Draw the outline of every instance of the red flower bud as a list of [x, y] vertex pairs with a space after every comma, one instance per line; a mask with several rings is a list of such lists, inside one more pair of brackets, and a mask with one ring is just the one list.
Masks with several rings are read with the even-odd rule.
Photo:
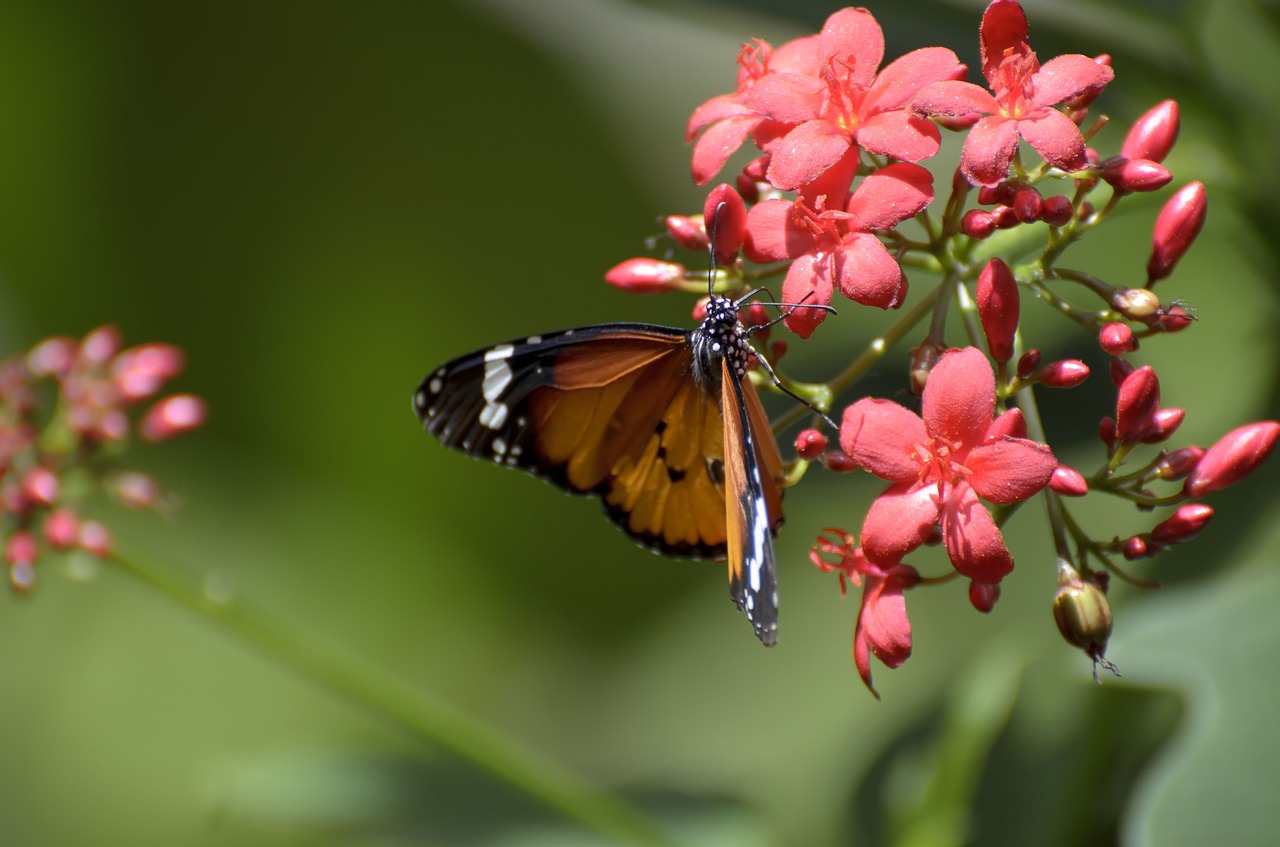
[[1034, 187], [1024, 186], [1015, 192], [1012, 207], [1017, 218], [1024, 223], [1034, 223], [1040, 219], [1043, 211], [1043, 200], [1040, 194]]
[[736, 262], [738, 253], [745, 239], [747, 228], [747, 214], [744, 202], [733, 186], [723, 183], [711, 190], [704, 205], [704, 221], [707, 233], [714, 237], [714, 249], [716, 262], [721, 265], [731, 265]]
[[154, 479], [143, 473], [135, 471], [121, 471], [111, 481], [111, 491], [126, 506], [133, 508], [154, 508], [160, 500], [160, 489]]
[[633, 258], [616, 265], [605, 274], [605, 282], [620, 289], [634, 293], [657, 293], [671, 290], [685, 277], [686, 269], [681, 265], [649, 258]]
[[969, 598], [972, 606], [978, 611], [985, 614], [992, 611], [1001, 594], [1001, 586], [997, 584], [988, 584], [971, 581], [969, 587]]
[[1007, 205], [993, 206], [990, 212], [995, 221], [997, 229], [1008, 229], [1017, 226], [1020, 222], [1012, 207]]
[[1022, 412], [1016, 406], [1000, 414], [992, 423], [985, 434], [985, 440], [989, 441], [998, 437], [1006, 435], [1017, 438], [1025, 438], [1027, 434], [1026, 422]]
[[1153, 231], [1153, 247], [1147, 266], [1149, 283], [1167, 277], [1197, 237], [1204, 223], [1207, 210], [1207, 200], [1203, 183], [1192, 182], [1182, 188], [1167, 201], [1158, 216]]
[[665, 225], [668, 233], [679, 246], [685, 249], [696, 252], [705, 252], [708, 245], [707, 233], [702, 218], [680, 215], [670, 215], [665, 218]]
[[1145, 159], [1155, 162], [1162, 162], [1172, 147], [1178, 135], [1180, 127], [1179, 107], [1176, 101], [1170, 99], [1163, 101], [1150, 109], [1133, 123], [1120, 149], [1120, 155], [1128, 159]]
[[1017, 367], [1017, 374], [1019, 378], [1025, 379], [1037, 370], [1041, 361], [1041, 352], [1037, 349], [1033, 348], [1025, 352], [1020, 358]]
[[99, 522], [90, 520], [83, 523], [80, 528], [79, 545], [85, 551], [102, 558], [110, 556], [112, 552], [112, 539], [109, 530]]
[[1181, 306], [1175, 305], [1158, 311], [1156, 315], [1146, 320], [1147, 325], [1158, 331], [1170, 333], [1180, 331], [1186, 328], [1195, 320], [1194, 316]]
[[1123, 323], [1114, 322], [1105, 324], [1100, 330], [1098, 336], [1100, 345], [1104, 351], [1113, 356], [1118, 356], [1137, 349], [1138, 343], [1128, 325]]
[[741, 174], [756, 183], [767, 182], [767, 173], [771, 159], [770, 155], [766, 154], [753, 159], [744, 166]]
[[977, 240], [986, 239], [996, 231], [996, 218], [986, 211], [977, 209], [970, 209], [962, 218], [960, 226], [962, 231], [967, 237]]
[[94, 330], [85, 336], [80, 345], [79, 355], [87, 362], [91, 364], [104, 364], [120, 350], [121, 340], [119, 331], [115, 326], [105, 325]]
[[1065, 496], [1077, 497], [1084, 496], [1088, 493], [1089, 489], [1087, 481], [1078, 471], [1068, 466], [1060, 464], [1054, 471], [1050, 478], [1048, 485], [1054, 491]]
[[744, 174], [740, 173], [735, 179], [735, 187], [740, 195], [746, 203], [753, 204], [759, 202], [760, 198], [760, 190], [761, 184], [752, 180]]
[[1130, 561], [1135, 561], [1161, 551], [1162, 548], [1150, 549], [1146, 540], [1140, 536], [1133, 536], [1125, 540], [1122, 551], [1125, 558]]
[[1155, 415], [1159, 408], [1160, 391], [1158, 378], [1152, 366], [1142, 366], [1129, 375], [1120, 386], [1118, 393], [1116, 421], [1118, 440], [1124, 444], [1135, 444], [1140, 442], [1151, 426]]
[[183, 365], [183, 355], [180, 349], [172, 345], [160, 343], [138, 345], [124, 351], [113, 359], [111, 369], [113, 382], [125, 401], [136, 401], [152, 395], [158, 391], [163, 383], [181, 372]]
[[1109, 446], [1113, 445], [1116, 441], [1116, 425], [1114, 419], [1110, 416], [1105, 416], [1100, 420], [1098, 434], [1101, 441], [1105, 444]]
[[1141, 441], [1148, 444], [1159, 443], [1171, 437], [1180, 426], [1185, 417], [1185, 412], [1182, 408], [1160, 408], [1153, 417], [1149, 428]]
[[977, 202], [981, 205], [1006, 205], [1013, 201], [1015, 189], [1010, 183], [1005, 182], [994, 186], [980, 186], [977, 196]]
[[846, 473], [858, 470], [860, 467], [852, 457], [842, 451], [833, 450], [823, 454], [822, 461], [825, 467], [834, 472], [841, 473]]
[[1155, 191], [1167, 185], [1172, 179], [1171, 172], [1158, 163], [1145, 159], [1126, 159], [1122, 157], [1114, 157], [1103, 163], [1101, 177], [1119, 193]]
[[1245, 425], [1231, 431], [1209, 448], [1185, 483], [1184, 490], [1188, 497], [1198, 498], [1236, 483], [1251, 474], [1271, 453], [1280, 434], [1280, 423], [1268, 420]]
[[1041, 384], [1050, 388], [1073, 388], [1084, 382], [1090, 374], [1090, 369], [1085, 363], [1079, 360], [1061, 360], [1050, 364], [1042, 368], [1037, 377]]
[[1051, 226], [1058, 227], [1065, 225], [1070, 221], [1074, 213], [1071, 199], [1063, 195], [1054, 195], [1043, 199], [1041, 218]]
[[1077, 577], [1060, 586], [1053, 604], [1053, 614], [1061, 635], [1071, 644], [1083, 650], [1096, 662], [1103, 657], [1112, 628], [1112, 614], [1109, 602], [1102, 590], [1092, 583]]
[[977, 111], [954, 116], [948, 115], [938, 115], [932, 119], [940, 126], [952, 131], [961, 132], [969, 129], [983, 117], [983, 114]]
[[191, 394], [175, 394], [162, 399], [146, 412], [138, 426], [139, 436], [148, 441], [163, 441], [201, 426], [206, 418], [206, 408], [203, 400]]
[[1166, 481], [1181, 479], [1191, 474], [1206, 452], [1204, 448], [1195, 445], [1191, 445], [1166, 454], [1159, 460], [1154, 469], [1156, 476]]
[[917, 395], [922, 394], [930, 373], [936, 365], [946, 349], [944, 345], [932, 340], [927, 340], [918, 346], [909, 351], [910, 356], [909, 374], [911, 391]]
[[1153, 528], [1150, 534], [1152, 539], [1163, 544], [1172, 544], [1187, 541], [1199, 534], [1205, 527], [1213, 515], [1213, 509], [1209, 506], [1197, 503], [1190, 503], [1179, 507], [1174, 514]]
[[32, 564], [36, 559], [38, 548], [36, 538], [32, 533], [26, 530], [18, 530], [9, 535], [4, 544], [4, 554], [7, 564], [12, 567], [21, 563]]
[[1113, 356], [1110, 361], [1109, 371], [1111, 379], [1116, 388], [1120, 387], [1124, 381], [1137, 367], [1127, 360], [1117, 356]]
[[47, 467], [36, 465], [27, 470], [22, 478], [21, 485], [22, 492], [29, 503], [48, 505], [54, 503], [58, 498], [60, 491], [60, 481], [57, 475]]
[[75, 513], [67, 509], [58, 509], [53, 511], [46, 517], [43, 527], [43, 534], [47, 542], [54, 548], [63, 549], [73, 546], [77, 543], [79, 535], [79, 521]]
[[37, 344], [26, 357], [26, 366], [33, 376], [40, 377], [52, 376], [63, 377], [69, 372], [76, 358], [77, 344], [75, 339], [68, 337], [52, 337]]
[[795, 444], [795, 450], [798, 456], [807, 460], [811, 460], [819, 458], [828, 446], [828, 438], [818, 430], [810, 428], [802, 430], [796, 437]]
[[1012, 357], [1014, 337], [1018, 327], [1020, 303], [1017, 283], [1005, 262], [996, 256], [990, 260], [980, 274], [976, 286], [976, 297], [980, 320], [987, 339], [987, 345], [992, 358], [998, 361], [1007, 361]]

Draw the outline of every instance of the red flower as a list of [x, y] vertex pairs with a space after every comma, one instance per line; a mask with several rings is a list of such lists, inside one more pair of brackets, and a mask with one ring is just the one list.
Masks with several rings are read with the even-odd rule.
[[938, 153], [940, 133], [933, 123], [907, 111], [906, 106], [917, 92], [930, 83], [961, 76], [965, 69], [952, 50], [938, 47], [920, 49], [904, 55], [876, 74], [885, 50], [883, 31], [866, 9], [845, 8], [829, 16], [819, 37], [807, 43], [817, 73], [780, 72], [773, 66], [741, 98], [748, 109], [790, 129], [760, 145], [772, 155], [767, 179], [780, 190], [796, 189], [817, 179], [856, 145], [876, 154], [915, 163]]
[[[912, 642], [910, 622], [906, 614], [904, 591], [919, 582], [919, 575], [914, 567], [896, 562], [884, 565], [871, 561], [848, 533], [836, 530], [827, 530], [839, 539], [834, 541], [820, 536], [810, 557], [822, 570], [840, 572], [842, 592], [847, 580], [862, 586], [863, 592], [853, 640], [852, 653], [859, 675], [871, 693], [880, 699], [872, 684], [870, 658], [873, 654], [890, 669], [900, 667], [911, 654]], [[837, 556], [839, 560], [833, 563], [820, 558], [820, 553]]]
[[897, 561], [927, 540], [939, 523], [947, 553], [958, 572], [979, 583], [996, 584], [1012, 569], [1014, 563], [991, 516], [978, 497], [999, 504], [1016, 503], [1033, 495], [1047, 484], [1057, 463], [1048, 447], [1008, 433], [1010, 412], [992, 421], [996, 397], [994, 375], [984, 355], [974, 347], [948, 351], [931, 372], [922, 397], [922, 417], [893, 402], [866, 398], [845, 409], [841, 430], [840, 445], [860, 467], [893, 484], [874, 502], [863, 524], [862, 543], [867, 555], [876, 561]]
[[918, 94], [911, 106], [916, 113], [929, 115], [958, 116], [976, 112], [986, 115], [970, 129], [962, 153], [962, 172], [975, 185], [994, 186], [1005, 180], [1020, 137], [1050, 164], [1068, 173], [1086, 168], [1085, 142], [1076, 124], [1053, 106], [1095, 93], [1114, 78], [1112, 69], [1080, 54], [1062, 55], [1042, 66], [1028, 44], [1028, 27], [1025, 14], [1016, 0], [994, 0], [985, 11], [980, 31], [983, 71], [992, 92], [970, 83], [957, 81], [934, 82]]
[[[905, 298], [907, 282], [896, 260], [873, 233], [888, 230], [924, 209], [933, 199], [932, 175], [922, 166], [898, 162], [867, 176], [846, 201], [822, 195], [810, 202], [802, 196], [795, 201], [768, 200], [753, 206], [748, 215], [745, 255], [755, 262], [793, 260], [781, 290], [784, 302], [830, 304], [834, 289], [862, 304], [895, 309]], [[804, 309], [795, 311], [784, 323], [803, 337], [808, 337], [827, 314], [820, 309]]]

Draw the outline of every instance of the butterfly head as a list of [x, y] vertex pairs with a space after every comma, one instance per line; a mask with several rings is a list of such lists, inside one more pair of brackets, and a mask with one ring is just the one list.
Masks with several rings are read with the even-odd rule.
[[734, 300], [713, 294], [707, 302], [703, 322], [692, 332], [693, 360], [693, 370], [696, 378], [703, 386], [718, 386], [721, 360], [726, 360], [732, 373], [740, 379], [745, 375], [754, 358], [755, 354], [749, 343], [747, 331], [740, 325], [738, 318], [739, 304]]

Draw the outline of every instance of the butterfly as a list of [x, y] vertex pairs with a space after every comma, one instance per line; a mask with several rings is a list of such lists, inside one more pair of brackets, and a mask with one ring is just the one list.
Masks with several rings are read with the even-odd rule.
[[748, 371], [757, 360], [773, 375], [748, 339], [755, 329], [742, 326], [737, 315], [748, 295], [737, 300], [711, 294], [701, 324], [691, 331], [642, 323], [608, 323], [513, 340], [456, 358], [429, 373], [414, 395], [413, 405], [425, 429], [446, 446], [475, 458], [526, 471], [572, 493], [600, 496], [608, 518], [639, 543], [666, 556], [728, 560], [729, 593], [767, 647], [777, 641], [778, 593], [773, 538], [782, 522], [782, 458]]

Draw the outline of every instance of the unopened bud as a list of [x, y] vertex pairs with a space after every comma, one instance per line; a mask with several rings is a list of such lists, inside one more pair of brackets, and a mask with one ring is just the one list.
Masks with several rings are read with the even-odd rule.
[[1179, 107], [1176, 101], [1169, 99], [1154, 106], [1135, 121], [1129, 130], [1120, 150], [1120, 155], [1130, 159], [1145, 159], [1155, 162], [1162, 162], [1171, 149], [1178, 135], [1180, 127]]
[[138, 425], [139, 434], [145, 440], [154, 442], [166, 440], [194, 429], [202, 425], [206, 417], [206, 408], [203, 400], [191, 394], [175, 394], [162, 399], [147, 411]]
[[1190, 497], [1197, 499], [1238, 482], [1248, 476], [1269, 457], [1280, 434], [1280, 423], [1268, 420], [1245, 425], [1229, 432], [1208, 449], [1184, 485], [1184, 491]]
[[997, 229], [1007, 229], [1015, 227], [1021, 223], [1015, 213], [1012, 207], [1007, 205], [999, 205], [992, 207], [990, 212], [995, 222]]
[[1172, 436], [1181, 425], [1185, 417], [1185, 410], [1178, 408], [1171, 407], [1158, 409], [1153, 417], [1145, 435], [1141, 438], [1143, 443], [1151, 444], [1163, 442]]
[[1073, 388], [1084, 382], [1090, 374], [1090, 368], [1081, 360], [1061, 360], [1049, 364], [1042, 368], [1037, 377], [1041, 384], [1050, 388]]
[[1008, 361], [1013, 353], [1013, 344], [1019, 321], [1020, 302], [1017, 282], [1005, 262], [997, 257], [993, 257], [980, 273], [976, 287], [976, 298], [980, 320], [987, 339], [988, 349], [993, 359], [1000, 362]]
[[1008, 205], [1013, 199], [1016, 189], [1006, 181], [993, 186], [981, 186], [978, 191], [977, 202], [981, 205], [993, 206], [998, 205]]
[[1126, 560], [1131, 561], [1136, 561], [1146, 557], [1150, 554], [1147, 541], [1143, 537], [1135, 535], [1125, 540], [1122, 547], [1122, 552]]
[[105, 325], [92, 331], [84, 337], [80, 345], [79, 355], [88, 363], [96, 365], [103, 365], [113, 357], [120, 349], [121, 341], [119, 330], [111, 325]]
[[67, 509], [57, 509], [49, 513], [44, 522], [43, 533], [46, 541], [54, 548], [63, 549], [73, 546], [77, 543], [79, 536], [79, 520], [75, 513]]
[[985, 614], [991, 612], [1000, 596], [1001, 588], [1000, 584], [989, 584], [971, 581], [969, 585], [969, 598], [972, 606], [978, 611]]
[[1016, 216], [1021, 222], [1029, 224], [1040, 220], [1043, 210], [1043, 200], [1039, 192], [1031, 186], [1023, 186], [1015, 192], [1012, 207]]
[[705, 252], [708, 245], [707, 234], [701, 217], [696, 217], [680, 215], [668, 215], [664, 222], [668, 233], [676, 244], [685, 249], [696, 252]]
[[795, 444], [795, 451], [800, 458], [810, 460], [819, 458], [828, 446], [828, 438], [818, 430], [810, 428], [803, 430], [797, 434]]
[[35, 536], [27, 530], [18, 530], [9, 535], [4, 544], [4, 554], [5, 560], [10, 567], [23, 563], [31, 564], [35, 562], [38, 552], [38, 546]]
[[1128, 352], [1132, 352], [1138, 348], [1138, 342], [1134, 337], [1131, 329], [1127, 324], [1115, 322], [1105, 324], [1100, 330], [1098, 336], [1100, 345], [1104, 351], [1113, 356], [1118, 356]]
[[1117, 437], [1122, 444], [1138, 444], [1147, 432], [1159, 407], [1160, 393], [1159, 381], [1153, 368], [1149, 365], [1138, 368], [1125, 379], [1118, 392], [1116, 421]]
[[57, 500], [60, 492], [60, 481], [57, 475], [47, 467], [36, 465], [27, 470], [23, 475], [21, 483], [22, 491], [28, 502], [44, 505], [52, 504]]
[[1115, 157], [1103, 163], [1101, 176], [1117, 193], [1148, 192], [1162, 188], [1172, 180], [1172, 174], [1168, 169], [1156, 162], [1145, 159], [1126, 159], [1122, 157]]
[[1191, 473], [1198, 464], [1206, 452], [1203, 447], [1192, 445], [1164, 455], [1156, 464], [1154, 470], [1156, 476], [1167, 481], [1182, 479]]
[[1014, 407], [1000, 414], [987, 429], [986, 438], [988, 440], [1002, 436], [1008, 436], [1018, 438], [1026, 438], [1027, 430], [1025, 418], [1020, 409]]
[[1167, 278], [1199, 234], [1206, 218], [1207, 200], [1203, 183], [1192, 182], [1177, 191], [1165, 204], [1158, 216], [1154, 227], [1152, 251], [1147, 266], [1148, 283]]
[[1117, 436], [1115, 420], [1110, 416], [1105, 416], [1100, 420], [1098, 433], [1100, 440], [1109, 447], [1115, 444]]
[[1071, 199], [1063, 195], [1054, 195], [1043, 199], [1041, 218], [1049, 225], [1055, 227], [1065, 226], [1071, 219], [1074, 212]]
[[76, 357], [77, 343], [75, 339], [68, 337], [52, 337], [37, 344], [26, 357], [27, 368], [33, 376], [40, 377], [54, 376], [59, 377], [65, 376], [71, 369]]
[[610, 269], [605, 275], [605, 281], [612, 286], [633, 293], [657, 293], [671, 290], [685, 278], [686, 272], [684, 266], [654, 259], [641, 257], [624, 261]]
[[1109, 366], [1109, 372], [1113, 385], [1118, 389], [1128, 377], [1136, 368], [1130, 361], [1118, 356], [1113, 356], [1110, 361]]
[[112, 549], [112, 539], [109, 530], [99, 522], [90, 520], [83, 523], [80, 528], [78, 543], [81, 549], [101, 558], [105, 558], [111, 555]]
[[834, 450], [826, 452], [822, 456], [822, 462], [825, 467], [833, 472], [842, 473], [852, 472], [860, 469], [860, 465], [857, 464], [853, 458], [843, 451]]
[[1019, 378], [1026, 379], [1039, 368], [1042, 356], [1040, 350], [1034, 348], [1025, 352], [1020, 358], [1017, 367], [1017, 374]]
[[1089, 493], [1089, 486], [1083, 475], [1071, 467], [1060, 464], [1054, 471], [1050, 478], [1048, 485], [1050, 489], [1065, 496], [1077, 497], [1084, 496]]
[[709, 237], [714, 239], [714, 253], [716, 262], [721, 265], [733, 265], [745, 238], [747, 229], [747, 214], [744, 202], [733, 186], [723, 183], [711, 190], [704, 205], [704, 224]]
[[1166, 309], [1159, 310], [1157, 314], [1146, 320], [1148, 326], [1158, 331], [1169, 333], [1181, 331], [1189, 326], [1195, 320], [1195, 316], [1186, 309], [1178, 305], [1173, 305]]
[[1213, 515], [1212, 507], [1198, 503], [1190, 503], [1179, 507], [1174, 514], [1153, 528], [1150, 534], [1152, 539], [1163, 544], [1174, 544], [1189, 540], [1199, 534], [1205, 527]]
[[961, 218], [961, 230], [967, 237], [977, 240], [982, 240], [991, 236], [997, 229], [995, 217], [988, 212], [980, 209], [971, 209]]

